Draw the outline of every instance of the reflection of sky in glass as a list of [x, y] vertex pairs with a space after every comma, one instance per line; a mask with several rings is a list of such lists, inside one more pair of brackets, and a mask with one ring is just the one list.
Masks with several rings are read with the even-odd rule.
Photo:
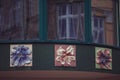
[[22, 45], [17, 45], [19, 46], [14, 46], [11, 48], [10, 61], [10, 66], [23, 66], [28, 65], [32, 63], [32, 57], [31, 59], [32, 52], [28, 46]]

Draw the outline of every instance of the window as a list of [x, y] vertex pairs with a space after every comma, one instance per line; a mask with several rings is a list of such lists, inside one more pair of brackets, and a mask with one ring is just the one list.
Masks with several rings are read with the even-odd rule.
[[80, 26], [80, 24], [84, 24], [80, 21], [82, 20], [80, 19], [83, 15], [84, 14], [80, 11], [81, 9], [81, 4], [79, 3], [73, 3], [71, 4], [62, 4], [57, 6], [57, 23], [58, 33], [57, 31], [58, 35], [58, 39], [68, 39], [72, 40], [70, 39], [77, 40], [78, 38], [78, 33], [80, 29], [81, 31], [81, 37], [79, 36], [82, 41], [83, 39], [83, 33], [82, 32], [84, 31], [81, 30], [83, 26]]
[[116, 45], [117, 43], [117, 32], [116, 17], [115, 19], [116, 14], [115, 11], [116, 13], [115, 8], [115, 0], [92, 0], [92, 32], [93, 42], [96, 43], [111, 45]]
[[[0, 9], [0, 22], [2, 21], [1, 9]], [[0, 24], [1, 24], [1, 23]]]
[[[11, 40], [9, 41], [14, 40], [38, 40], [39, 36], [38, 34], [39, 30], [38, 32], [39, 28], [38, 30], [39, 25], [38, 22], [39, 24], [38, 17], [38, 7], [39, 9], [38, 5], [38, 3], [39, 5], [38, 0], [9, 0], [7, 1], [1, 0], [1, 4], [2, 4], [0, 8], [1, 8], [0, 15], [1, 16], [0, 25], [2, 25], [0, 29], [1, 29], [0, 32], [0, 40]], [[29, 1], [33, 1], [31, 3], [27, 2]], [[34, 8], [30, 6], [29, 5], [35, 6], [34, 7]], [[4, 24], [3, 22], [4, 19]]]
[[1, 16], [1, 21], [0, 22], [2, 26], [1, 27], [0, 36], [0, 40], [23, 40], [23, 38], [24, 38], [22, 34], [23, 34], [23, 24], [22, 26], [23, 22], [23, 17], [22, 13], [23, 15], [22, 7], [23, 9], [22, 4], [22, 0], [16, 0], [18, 1], [14, 0], [11, 0], [13, 1], [9, 0], [7, 3], [7, 1], [3, 1], [1, 0], [1, 5], [2, 3], [1, 7], [2, 9], [1, 10], [1, 14], [0, 14], [2, 17]]
[[75, 1], [71, 2], [64, 2], [64, 0], [60, 1], [51, 0], [47, 2], [49, 3], [48, 6], [49, 4], [48, 9], [49, 9], [48, 12], [48, 39], [53, 40], [57, 39], [58, 40], [78, 40], [83, 41], [84, 39], [84, 5], [83, 0], [81, 3], [81, 0], [76, 0], [79, 2], [74, 2]]
[[105, 43], [104, 38], [104, 18], [95, 16], [93, 18], [93, 23], [92, 27], [93, 25], [92, 29], [93, 41], [96, 43]]
[[2, 20], [1, 9], [0, 10], [0, 34], [1, 32]]
[[19, 2], [16, 2], [14, 10], [15, 10], [15, 18], [16, 22], [15, 20], [16, 25], [21, 25], [22, 27], [21, 23], [22, 25], [23, 15], [22, 17], [23, 12], [22, 7], [23, 9], [22, 2], [19, 0]]
[[26, 0], [27, 10], [26, 8], [27, 13], [25, 14], [27, 14], [26, 19], [27, 19], [26, 24], [26, 32], [27, 30], [26, 35], [26, 39], [28, 40], [32, 40], [30, 39], [34, 40], [38, 40], [39, 38], [39, 0]]
[[[38, 8], [39, 6], [38, 7], [39, 1], [38, 3], [39, 0], [34, 1], [36, 0], [29, 0], [29, 15], [32, 16], [38, 15]], [[37, 7], [36, 8], [36, 6], [37, 6]]]
[[[14, 31], [11, 32], [11, 34], [12, 36], [10, 37], [11, 40], [17, 40], [18, 39], [18, 40], [20, 39], [23, 40], [24, 39], [24, 27], [23, 27], [23, 5], [22, 5], [22, 0], [15, 1], [15, 4], [14, 5], [13, 4], [10, 10], [11, 10], [11, 13], [9, 13], [10, 15], [9, 15], [9, 22], [11, 24], [10, 27], [7, 27], [11, 29], [13, 28], [14, 29]], [[16, 34], [13, 33], [15, 32]], [[19, 34], [19, 37], [18, 37]], [[9, 25], [8, 26], [9, 26]], [[15, 30], [16, 30], [16, 31]]]
[[[2, 14], [2, 11], [3, 9], [0, 5], [0, 36], [2, 34], [3, 27], [1, 26], [4, 26], [4, 18]], [[0, 38], [1, 38], [2, 37], [0, 37]]]

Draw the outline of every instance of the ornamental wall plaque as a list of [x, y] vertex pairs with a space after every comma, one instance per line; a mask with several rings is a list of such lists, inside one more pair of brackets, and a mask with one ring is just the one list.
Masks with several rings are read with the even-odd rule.
[[30, 44], [18, 44], [14, 45], [10, 45], [10, 67], [15, 67], [28, 66], [32, 66], [32, 45]]
[[106, 69], [111, 70], [112, 68], [112, 50], [108, 48], [104, 48], [96, 47], [95, 50], [95, 57], [96, 55], [95, 59], [96, 65], [96, 69]]
[[75, 67], [76, 65], [76, 46], [74, 45], [55, 45], [55, 66], [66, 66]]

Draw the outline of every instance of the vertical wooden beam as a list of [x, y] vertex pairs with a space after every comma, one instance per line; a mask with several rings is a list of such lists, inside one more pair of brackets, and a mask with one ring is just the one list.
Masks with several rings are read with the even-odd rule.
[[91, 0], [84, 0], [85, 5], [84, 3], [85, 11], [85, 42], [87, 43], [91, 43], [92, 41], [92, 31], [91, 27], [92, 29], [91, 22], [91, 11], [92, 13], [91, 4]]
[[39, 18], [39, 37], [40, 41], [46, 41], [47, 39], [47, 0], [39, 0], [39, 15], [40, 13]]

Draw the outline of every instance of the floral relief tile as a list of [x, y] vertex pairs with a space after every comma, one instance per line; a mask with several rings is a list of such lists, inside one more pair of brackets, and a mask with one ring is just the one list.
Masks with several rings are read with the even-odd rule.
[[105, 48], [96, 47], [95, 50], [96, 59], [95, 57], [96, 64], [96, 68], [99, 69], [104, 69], [111, 70], [112, 68], [112, 50], [111, 49]]
[[65, 66], [76, 67], [76, 46], [74, 45], [55, 45], [55, 66]]
[[10, 67], [14, 67], [27, 66], [32, 66], [32, 45], [30, 44], [18, 44], [14, 45], [10, 45]]

